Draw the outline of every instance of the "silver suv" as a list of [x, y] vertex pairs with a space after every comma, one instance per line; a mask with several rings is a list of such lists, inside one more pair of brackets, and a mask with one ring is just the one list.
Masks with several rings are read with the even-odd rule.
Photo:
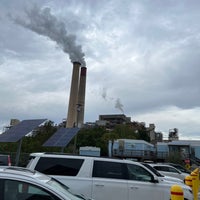
[[67, 187], [54, 179], [50, 177], [35, 171], [30, 170], [26, 168], [2, 166], [1, 168], [0, 166], [0, 199], [3, 200], [59, 200], [82, 200], [86, 198], [80, 197], [79, 197], [71, 193]]

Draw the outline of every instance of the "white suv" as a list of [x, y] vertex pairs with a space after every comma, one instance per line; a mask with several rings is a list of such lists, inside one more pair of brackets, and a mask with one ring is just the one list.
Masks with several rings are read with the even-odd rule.
[[[82, 194], [87, 197], [97, 200], [107, 199], [120, 200], [139, 200], [137, 199], [144, 200], [148, 199], [157, 200], [170, 200], [170, 190], [171, 186], [178, 183], [162, 180], [160, 179], [147, 168], [140, 163], [127, 160], [114, 159], [98, 157], [92, 157], [68, 155], [37, 153], [30, 154], [30, 161], [27, 167], [31, 169], [34, 169], [46, 174], [50, 175], [70, 187], [71, 190], [76, 193]], [[179, 185], [183, 188], [185, 200], [193, 200], [191, 188], [181, 183]]]

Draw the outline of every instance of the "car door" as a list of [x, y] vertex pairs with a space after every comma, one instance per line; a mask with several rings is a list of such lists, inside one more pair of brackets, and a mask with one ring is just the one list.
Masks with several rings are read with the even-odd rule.
[[94, 162], [92, 178], [93, 179], [92, 188], [92, 198], [96, 200], [103, 200], [103, 199], [107, 200], [111, 199], [116, 200], [128, 200], [128, 191], [127, 176], [126, 172], [125, 165], [124, 163], [108, 161], [104, 161], [96, 160]]
[[129, 177], [128, 184], [128, 199], [131, 200], [141, 200], [146, 199], [159, 200], [163, 200], [167, 197], [164, 197], [164, 193], [161, 185], [152, 181], [154, 179], [152, 174], [146, 169], [139, 165], [131, 164], [127, 164], [127, 168]]

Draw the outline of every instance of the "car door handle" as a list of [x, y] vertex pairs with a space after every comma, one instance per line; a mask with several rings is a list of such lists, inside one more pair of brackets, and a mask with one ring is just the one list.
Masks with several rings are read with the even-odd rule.
[[95, 186], [100, 187], [104, 187], [104, 185], [102, 184], [95, 184]]
[[139, 189], [139, 187], [135, 186], [130, 186], [130, 189]]

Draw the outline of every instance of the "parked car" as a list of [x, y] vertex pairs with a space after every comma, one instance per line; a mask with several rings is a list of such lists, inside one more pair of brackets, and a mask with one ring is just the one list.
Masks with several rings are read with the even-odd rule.
[[[170, 192], [171, 186], [175, 184], [175, 182], [160, 179], [150, 170], [140, 163], [129, 160], [115, 159], [98, 157], [80, 156], [61, 154], [37, 153], [32, 153], [30, 156], [30, 161], [26, 168], [34, 169], [43, 173], [45, 173], [55, 178], [64, 184], [68, 185], [73, 192], [84, 194], [84, 196], [98, 200], [106, 199], [121, 200], [128, 200], [137, 199], [144, 200], [148, 199], [159, 200], [170, 200]], [[185, 200], [193, 200], [192, 189], [181, 182], [179, 184], [183, 188]]]
[[170, 165], [174, 167], [180, 171], [184, 173], [187, 173], [189, 175], [191, 172], [187, 169], [182, 166], [183, 165], [172, 163], [164, 163]]
[[0, 154], [0, 166], [11, 166], [11, 160], [10, 155], [8, 155]]
[[170, 165], [165, 164], [161, 164], [155, 163], [157, 164], [149, 164], [157, 170], [164, 175], [165, 175], [178, 178], [182, 180], [184, 180], [186, 176], [190, 175], [188, 173], [184, 173], [180, 171], [174, 167]]
[[158, 178], [162, 180], [169, 181], [177, 183], [184, 183], [184, 181], [178, 178], [170, 176], [167, 176], [162, 174], [150, 165], [151, 164], [145, 163], [141, 163], [150, 170], [157, 176], [158, 176]]
[[12, 167], [2, 166], [4, 167], [0, 167], [0, 199], [3, 200], [81, 200], [85, 199], [85, 198], [77, 196], [71, 193], [67, 187], [61, 183], [54, 179], [48, 176], [32, 170], [27, 169], [27, 168], [16, 167]]

